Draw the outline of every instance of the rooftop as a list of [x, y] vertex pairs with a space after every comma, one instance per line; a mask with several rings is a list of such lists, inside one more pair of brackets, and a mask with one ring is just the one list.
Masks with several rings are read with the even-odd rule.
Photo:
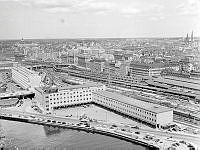
[[19, 100], [18, 98], [10, 98], [12, 99], [8, 99], [0, 100], [0, 106], [8, 106], [16, 104]]
[[199, 90], [200, 88], [200, 84], [198, 83], [196, 83], [191, 80], [191, 82], [184, 80], [186, 81], [182, 80], [184, 81], [181, 80], [182, 78], [179, 80], [171, 78], [165, 78], [159, 77], [161, 78], [156, 78], [152, 79], [156, 82], [163, 83], [170, 85], [180, 86], [183, 87], [191, 89]]
[[36, 72], [27, 68], [23, 66], [17, 66], [13, 68], [13, 69], [21, 72], [22, 74], [22, 72], [27, 75], [35, 75], [39, 73], [37, 72]]
[[68, 85], [70, 86], [61, 87], [60, 86], [59, 91], [62, 90], [69, 90], [82, 88], [95, 87], [99, 86], [103, 86], [103, 84], [101, 83], [87, 82], [89, 83], [78, 85]]
[[33, 92], [29, 91], [22, 90], [22, 91], [11, 92], [1, 93], [0, 94], [0, 98], [5, 97], [9, 97], [22, 95], [26, 95], [33, 94]]
[[95, 93], [97, 93], [97, 94], [117, 100], [121, 102], [135, 106], [155, 113], [160, 113], [168, 111], [172, 111], [170, 110], [172, 109], [165, 107], [159, 105], [146, 102], [132, 98], [116, 93], [111, 92], [107, 91], [100, 91]]
[[166, 65], [163, 63], [147, 63], [135, 62], [131, 62], [130, 67], [134, 67], [147, 69], [156, 68], [162, 68]]
[[98, 63], [102, 62], [105, 62], [106, 60], [102, 58], [103, 59], [99, 59], [98, 58], [90, 60], [90, 62], [100, 62]]

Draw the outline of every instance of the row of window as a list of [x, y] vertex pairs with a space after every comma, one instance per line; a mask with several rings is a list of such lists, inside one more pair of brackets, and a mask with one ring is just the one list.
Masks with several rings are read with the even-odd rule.
[[[100, 102], [105, 103], [109, 105], [112, 105], [109, 103], [115, 104], [125, 107], [128, 109], [128, 108], [131, 109], [132, 109], [145, 114], [156, 117], [156, 114], [151, 112], [149, 112], [143, 109], [141, 109], [137, 107], [127, 104], [125, 104], [125, 103], [114, 100], [100, 96], [96, 96], [98, 97], [98, 99], [104, 99], [104, 101], [102, 101], [100, 100]], [[107, 101], [110, 102], [110, 103], [105, 102]]]
[[[62, 93], [52, 94], [48, 95], [51, 97], [52, 96], [59, 96], [66, 95], [71, 94], [69, 95], [76, 94], [82, 94], [82, 92], [85, 93], [83, 92], [88, 92], [88, 91], [81, 91], [81, 92], [77, 91], [78, 92], [68, 93], [70, 92], [66, 93]], [[89, 90], [90, 93], [92, 91], [90, 90]], [[45, 97], [48, 98], [48, 96]]]
[[87, 100], [85, 101], [92, 100], [91, 96], [90, 98], [86, 98], [73, 100], [63, 101], [53, 102], [49, 103], [52, 105], [55, 104], [53, 105], [58, 104], [63, 104], [75, 102], [83, 101]]
[[156, 119], [154, 118], [149, 117], [145, 116], [140, 113], [135, 112], [121, 107], [108, 103], [100, 100], [96, 100], [98, 101], [102, 104], [106, 106], [114, 109], [124, 113], [129, 114], [136, 116], [138, 116], [142, 119], [154, 122], [156, 122]]
[[55, 100], [64, 99], [68, 98], [66, 99], [72, 98], [70, 99], [75, 98], [89, 96], [91, 96], [91, 94], [87, 94], [85, 95], [80, 95], [74, 96], [62, 97], [54, 98], [50, 98], [50, 101]]
[[69, 95], [76, 94], [83, 94], [87, 92], [91, 92], [103, 90], [103, 88], [100, 88], [95, 90], [94, 89], [90, 90], [83, 91], [85, 90], [81, 91], [77, 91], [64, 93], [60, 93], [54, 94], [56, 93], [53, 94], [49, 94], [51, 95], [47, 96], [44, 98], [49, 98], [49, 96], [52, 97], [53, 96], [59, 96], [66, 95], [71, 94]]

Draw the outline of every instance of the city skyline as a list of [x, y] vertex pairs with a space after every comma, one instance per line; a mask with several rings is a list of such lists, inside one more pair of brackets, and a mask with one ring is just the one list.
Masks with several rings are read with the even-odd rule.
[[0, 0], [0, 24], [1, 28], [0, 33], [0, 39], [21, 39], [22, 37], [25, 39], [40, 39], [71, 38], [125, 38], [148, 37], [186, 37], [187, 32], [188, 33], [194, 32], [194, 37], [200, 36], [199, 22], [200, 16], [200, 0], [186, 0], [182, 1], [178, 0], [163, 1], [155, 0], [150, 1], [144, 0], [133, 0], [135, 1], [127, 0], [123, 1], [117, 0], [99, 1], [101, 0], [53, 0], [49, 1], [43, 0]]

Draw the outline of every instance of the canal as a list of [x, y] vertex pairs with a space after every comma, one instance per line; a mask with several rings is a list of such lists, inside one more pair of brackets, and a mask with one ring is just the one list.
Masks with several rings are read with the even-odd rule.
[[8, 148], [10, 149], [16, 146], [20, 149], [56, 149], [79, 150], [145, 150], [149, 149], [145, 147], [137, 144], [128, 142], [114, 138], [102, 135], [89, 133], [83, 131], [79, 131], [68, 129], [54, 128], [50, 128], [46, 126], [39, 125], [20, 122], [11, 121], [5, 120], [0, 120], [0, 126], [1, 134], [5, 135], [6, 139], [4, 139]]

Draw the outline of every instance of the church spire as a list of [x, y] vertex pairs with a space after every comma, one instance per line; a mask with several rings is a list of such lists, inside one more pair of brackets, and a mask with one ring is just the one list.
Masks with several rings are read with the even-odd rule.
[[195, 41], [194, 40], [194, 37], [193, 32], [192, 30], [191, 37], [191, 42]]

